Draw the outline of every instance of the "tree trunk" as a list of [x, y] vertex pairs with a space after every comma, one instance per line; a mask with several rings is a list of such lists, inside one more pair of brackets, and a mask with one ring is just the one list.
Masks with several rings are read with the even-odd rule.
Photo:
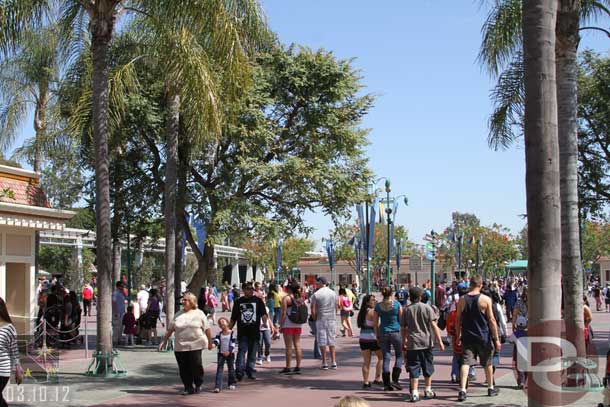
[[[178, 165], [177, 176], [178, 180], [176, 206], [176, 218], [185, 213], [186, 200], [187, 196], [187, 174], [189, 166], [188, 155], [188, 146], [186, 142], [183, 142], [184, 138], [180, 138], [178, 152]], [[183, 251], [186, 258], [186, 253], [183, 247], [187, 244], [183, 240], [183, 231], [184, 225], [180, 222], [176, 222], [176, 262], [175, 273], [176, 309], [179, 309], [179, 298], [181, 294], [181, 285], [183, 279], [184, 265], [185, 260], [182, 255]]]
[[198, 269], [188, 286], [190, 291], [198, 293], [200, 289], [206, 281], [209, 283], [216, 283], [216, 272], [214, 268], [214, 247], [212, 244], [206, 243], [204, 252], [202, 258], [198, 258]]
[[116, 282], [121, 280], [121, 253], [122, 253], [120, 241], [117, 236], [117, 239], [113, 239], [112, 248], [112, 280], [113, 286]]
[[46, 111], [48, 104], [46, 90], [42, 89], [40, 91], [39, 101], [36, 107], [34, 115], [34, 124], [35, 136], [34, 147], [33, 170], [38, 173], [41, 171], [41, 163], [42, 159], [40, 146], [47, 126], [46, 119], [47, 112]]
[[166, 307], [166, 318], [168, 326], [173, 319], [175, 307], [175, 276], [176, 254], [176, 201], [177, 179], [177, 166], [180, 106], [180, 96], [174, 87], [168, 87], [167, 92], [167, 104], [168, 114], [166, 130], [166, 157], [164, 203], [165, 227], [165, 261], [166, 297], [165, 301]]
[[92, 57], [93, 61], [92, 78], [92, 106], [93, 138], [95, 153], [96, 209], [96, 257], [98, 276], [97, 350], [104, 353], [112, 353], [112, 305], [111, 301], [112, 293], [111, 268], [110, 260], [112, 255], [111, 244], [110, 199], [108, 144], [109, 131], [108, 126], [108, 76], [109, 72], [108, 53], [115, 20], [114, 11], [114, 2], [108, 1], [99, 1], [89, 10], [90, 16], [90, 28], [92, 35]]
[[578, 68], [577, 53], [579, 42], [579, 25], [580, 17], [579, 2], [575, 0], [560, 0], [557, 18], [556, 33], [557, 37], [556, 50], [556, 62], [558, 113], [558, 133], [560, 154], [561, 234], [562, 261], [561, 266], [563, 283], [564, 315], [567, 339], [575, 345], [579, 356], [586, 356], [584, 336], [582, 269], [580, 246], [578, 202], [578, 162], [577, 117], [578, 103], [577, 90]]
[[[525, 75], [525, 108], [524, 123], [526, 166], [526, 185], [529, 251], [528, 278], [529, 283], [528, 308], [528, 334], [529, 338], [542, 336], [559, 338], [561, 325], [560, 301], [561, 277], [561, 235], [559, 157], [557, 126], [557, 103], [555, 73], [555, 42], [556, 0], [524, 0], [523, 5], [523, 40]], [[528, 406], [561, 405], [561, 393], [542, 385], [530, 374], [528, 380]], [[534, 366], [548, 359], [560, 356], [560, 348], [547, 343], [534, 343], [527, 360]], [[549, 380], [556, 384], [560, 382], [559, 371], [546, 374]]]

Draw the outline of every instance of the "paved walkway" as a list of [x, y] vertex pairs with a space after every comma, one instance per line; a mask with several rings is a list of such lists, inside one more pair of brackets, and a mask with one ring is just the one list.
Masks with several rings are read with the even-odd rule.
[[[365, 399], [373, 406], [386, 407], [402, 405], [406, 398], [406, 392], [384, 392], [381, 387], [362, 390], [360, 350], [356, 338], [338, 338], [338, 370], [320, 371], [319, 361], [312, 358], [313, 338], [305, 328], [301, 343], [304, 350], [301, 376], [283, 376], [278, 373], [284, 365], [284, 348], [282, 339], [272, 342], [272, 363], [258, 366], [257, 381], [245, 380], [239, 383], [236, 390], [225, 390], [219, 394], [213, 394], [216, 351], [204, 351], [205, 380], [202, 394], [188, 396], [178, 395], [182, 389], [173, 353], [159, 353], [153, 347], [139, 346], [121, 349], [121, 362], [128, 371], [128, 377], [111, 379], [88, 378], [82, 375], [88, 364], [81, 349], [63, 353], [60, 369], [60, 381], [58, 385], [46, 386], [47, 402], [41, 400], [42, 387], [31, 384], [22, 385], [23, 402], [18, 402], [16, 387], [11, 385], [14, 405], [60, 406], [195, 406], [215, 404], [248, 403], [252, 406], [273, 406], [280, 402], [293, 407], [311, 407], [334, 406], [338, 399], [346, 395], [355, 395]], [[470, 388], [468, 401], [462, 405], [496, 406], [520, 406], [528, 404], [525, 392], [514, 389], [515, 383], [510, 360], [511, 345], [505, 345], [502, 351], [501, 365], [496, 375], [497, 384], [501, 391], [500, 397], [490, 398], [486, 397], [486, 387], [482, 386], [484, 376], [481, 368], [477, 368], [477, 379]], [[442, 353], [437, 351], [435, 357], [436, 370], [434, 388], [438, 396], [437, 400], [423, 400], [416, 404], [423, 406], [456, 406], [457, 386], [449, 382], [451, 363], [450, 350]], [[595, 343], [604, 356], [608, 346], [608, 332], [610, 328], [610, 314], [594, 312]], [[590, 392], [572, 406], [594, 406], [601, 401], [601, 392]], [[403, 387], [408, 388], [407, 376], [404, 371], [401, 380]], [[599, 368], [605, 369], [605, 359]], [[33, 400], [33, 393], [38, 393], [37, 398]]]

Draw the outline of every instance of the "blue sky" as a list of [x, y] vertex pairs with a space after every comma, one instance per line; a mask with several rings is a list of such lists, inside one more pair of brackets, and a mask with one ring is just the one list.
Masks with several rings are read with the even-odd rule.
[[[311, 47], [331, 50], [340, 58], [356, 58], [354, 65], [361, 69], [366, 91], [378, 95], [375, 105], [362, 125], [371, 129], [368, 151], [371, 167], [378, 177], [390, 177], [395, 195], [406, 194], [409, 198], [409, 207], [400, 206], [396, 222], [408, 227], [410, 239], [420, 244], [423, 236], [432, 229], [441, 230], [449, 224], [452, 211], [475, 213], [485, 226], [496, 222], [508, 227], [516, 234], [525, 224], [519, 215], [525, 213], [525, 166], [523, 145], [507, 151], [491, 151], [487, 145], [487, 119], [491, 106], [488, 95], [493, 82], [476, 62], [481, 37], [480, 29], [487, 13], [479, 1], [431, 0], [421, 2], [409, 1], [313, 0], [306, 1], [262, 0], [263, 7], [267, 13], [271, 27], [286, 45], [293, 42]], [[307, 214], [308, 223], [316, 228], [313, 238], [318, 241], [332, 229], [332, 222], [321, 214]], [[590, 47], [600, 50], [608, 49], [609, 41], [599, 34], [584, 32], [581, 49]]]
[[[519, 215], [525, 213], [524, 154], [522, 145], [507, 151], [494, 152], [487, 147], [487, 119], [491, 106], [488, 95], [493, 82], [476, 62], [480, 39], [480, 28], [486, 15], [478, 0], [444, 0], [410, 1], [388, 0], [376, 3], [360, 0], [261, 0], [272, 28], [284, 44], [294, 43], [333, 51], [340, 58], [355, 58], [354, 65], [361, 70], [366, 92], [378, 95], [375, 105], [362, 125], [371, 129], [368, 151], [371, 167], [378, 177], [390, 177], [395, 195], [407, 194], [410, 205], [398, 207], [397, 223], [406, 226], [413, 241], [420, 243], [423, 236], [432, 229], [439, 231], [449, 224], [452, 211], [470, 212], [476, 214], [485, 226], [497, 222], [517, 232], [525, 225]], [[316, 229], [312, 237], [321, 245], [321, 238], [327, 236], [332, 226], [330, 219], [316, 213], [307, 215], [307, 222]], [[581, 48], [607, 50], [610, 42], [598, 32], [584, 32]], [[17, 142], [34, 132], [28, 123]]]

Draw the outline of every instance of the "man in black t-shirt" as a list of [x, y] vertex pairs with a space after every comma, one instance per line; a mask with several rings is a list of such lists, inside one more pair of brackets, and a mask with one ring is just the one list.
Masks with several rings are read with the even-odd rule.
[[[254, 381], [256, 372], [255, 365], [259, 339], [261, 319], [265, 324], [268, 317], [264, 303], [261, 298], [254, 296], [254, 289], [252, 283], [243, 283], [242, 288], [244, 295], [236, 299], [232, 309], [230, 326], [231, 330], [237, 323], [238, 352], [236, 362], [236, 377], [239, 382], [245, 374]], [[246, 355], [247, 351], [247, 364], [245, 363]]]

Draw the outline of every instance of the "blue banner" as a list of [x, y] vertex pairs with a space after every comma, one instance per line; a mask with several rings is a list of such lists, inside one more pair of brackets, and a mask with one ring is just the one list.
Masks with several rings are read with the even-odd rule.
[[398, 243], [397, 241], [396, 253], [396, 257], [397, 273], [400, 269], [402, 253], [402, 249], [403, 243], [402, 239], [399, 239]]
[[281, 269], [282, 253], [282, 240], [280, 239], [279, 238], [276, 250], [276, 271]]
[[198, 246], [199, 250], [203, 256], [205, 249], [205, 241], [207, 238], [207, 230], [203, 221], [199, 219], [195, 219], [194, 222]]
[[361, 243], [359, 242], [357, 237], [354, 237], [354, 241], [355, 259], [355, 263], [357, 271], [357, 272], [360, 276], [361, 270], [361, 260], [360, 256], [361, 252]]
[[377, 197], [371, 207], [370, 220], [369, 228], [368, 245], [366, 249], [367, 253], [367, 258], [372, 260], [373, 255], [374, 241], [375, 231], [376, 211], [379, 204]]
[[335, 245], [334, 241], [332, 239], [328, 239], [327, 241], [326, 239], [326, 248], [330, 269], [332, 270], [334, 269]]

